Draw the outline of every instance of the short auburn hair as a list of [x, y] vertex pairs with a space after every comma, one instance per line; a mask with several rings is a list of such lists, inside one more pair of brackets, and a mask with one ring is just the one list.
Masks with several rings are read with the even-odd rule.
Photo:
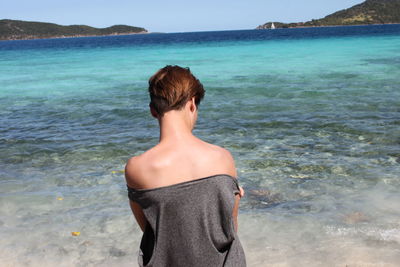
[[149, 80], [149, 84], [150, 104], [160, 116], [163, 116], [165, 112], [172, 110], [179, 110], [183, 108], [187, 102], [193, 97], [195, 97], [195, 103], [197, 107], [204, 96], [205, 91], [201, 83], [191, 72], [189, 68], [185, 68], [175, 65], [174, 66], [168, 65], [157, 71]]

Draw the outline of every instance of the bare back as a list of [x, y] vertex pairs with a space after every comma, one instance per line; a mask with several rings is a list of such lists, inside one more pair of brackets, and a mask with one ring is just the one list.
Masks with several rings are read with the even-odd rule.
[[171, 185], [178, 183], [219, 174], [227, 174], [236, 177], [236, 171], [234, 161], [229, 151], [220, 147], [205, 142], [194, 136], [177, 142], [162, 142], [144, 153], [129, 160], [126, 167], [127, 177], [132, 177], [127, 181], [130, 186], [145, 189]]

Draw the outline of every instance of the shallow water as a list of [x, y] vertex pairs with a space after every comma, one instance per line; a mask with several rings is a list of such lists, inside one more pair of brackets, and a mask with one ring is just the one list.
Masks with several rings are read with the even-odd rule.
[[[3, 266], [129, 266], [135, 264], [141, 233], [129, 210], [122, 170], [127, 159], [149, 148], [158, 141], [158, 126], [148, 113], [147, 79], [159, 68], [167, 64], [188, 66], [206, 87], [206, 96], [200, 107], [198, 125], [194, 133], [201, 138], [229, 149], [235, 157], [240, 181], [246, 192], [240, 207], [239, 234], [247, 256], [248, 266], [396, 266], [400, 261], [400, 123], [400, 25], [381, 26], [292, 29], [269, 31], [241, 31], [146, 35], [0, 42], [0, 258]], [[81, 231], [80, 236], [71, 236], [72, 231]]]

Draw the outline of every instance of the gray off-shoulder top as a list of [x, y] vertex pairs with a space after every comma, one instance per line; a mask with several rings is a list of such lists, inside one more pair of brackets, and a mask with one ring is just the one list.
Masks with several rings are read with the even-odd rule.
[[170, 267], [210, 267], [224, 266], [241, 267], [246, 266], [245, 255], [237, 234], [234, 229], [232, 214], [234, 206], [235, 194], [239, 194], [239, 187], [237, 179], [227, 174], [219, 174], [211, 176], [183, 182], [176, 184], [150, 189], [138, 189], [128, 188], [128, 195], [131, 200], [139, 204], [143, 211], [148, 222], [142, 237], [138, 257], [139, 266]]

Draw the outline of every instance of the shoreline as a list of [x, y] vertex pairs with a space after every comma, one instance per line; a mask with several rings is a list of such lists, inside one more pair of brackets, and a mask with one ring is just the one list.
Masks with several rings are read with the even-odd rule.
[[[278, 27], [275, 29], [287, 29], [306, 28], [316, 28], [335, 27], [343, 27], [362, 26], [371, 26], [390, 25], [400, 25], [400, 21], [399, 23], [386, 23], [368, 24], [363, 24], [345, 25], [329, 25], [311, 26], [305, 26], [287, 27]], [[261, 25], [257, 27], [256, 26], [255, 30], [271, 30], [271, 28], [266, 28], [260, 27]]]
[[[148, 34], [156, 33], [160, 33], [162, 32], [158, 32], [140, 31], [142, 32], [121, 33], [117, 33], [102, 35], [77, 35], [65, 36], [61, 35], [61, 36], [38, 37], [14, 38], [4, 39], [0, 39], [0, 43], [2, 41], [16, 41], [43, 39], [59, 39], [74, 38], [95, 37], [99, 37], [116, 36], [125, 35]], [[274, 30], [283, 29], [295, 29], [300, 28], [298, 29], [311, 28], [325, 28], [338, 27], [369, 26], [392, 25], [400, 25], [400, 23], [383, 23], [381, 24], [367, 24], [345, 25], [335, 25], [313, 26], [305, 26], [289, 27], [285, 28], [281, 27], [282, 28], [277, 28]], [[272, 30], [269, 28], [262, 28], [256, 27], [258, 28], [250, 29], [246, 29], [249, 30]], [[165, 34], [167, 33], [163, 32], [161, 33]], [[182, 33], [187, 33], [185, 32], [179, 32]], [[235, 31], [237, 30], [233, 30], [231, 31]]]
[[30, 36], [22, 38], [16, 38], [0, 39], [0, 41], [10, 41], [27, 40], [46, 39], [58, 39], [75, 38], [94, 37], [105, 37], [110, 36], [129, 35], [144, 34], [148, 34], [151, 32], [146, 31], [143, 31], [139, 32], [135, 32], [121, 33], [117, 33], [101, 35], [73, 35], [69, 36], [61, 35], [56, 36], [42, 37]]

